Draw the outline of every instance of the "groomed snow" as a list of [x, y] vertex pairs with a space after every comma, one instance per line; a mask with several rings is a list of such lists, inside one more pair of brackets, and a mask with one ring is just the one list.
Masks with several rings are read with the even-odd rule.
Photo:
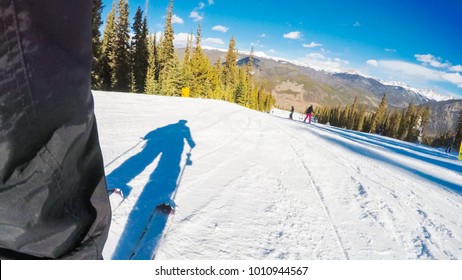
[[[272, 115], [254, 111], [222, 101], [103, 92], [94, 92], [95, 107], [109, 188], [132, 189], [127, 199], [118, 206], [115, 200], [111, 230], [104, 252], [104, 259], [128, 259], [137, 246], [136, 258], [148, 258], [155, 253], [155, 259], [366, 259], [462, 259], [462, 162], [437, 150], [375, 135], [353, 132], [317, 124], [308, 125], [296, 120], [289, 120], [287, 112], [274, 110]], [[166, 219], [156, 215], [147, 231], [143, 230], [153, 208], [177, 187], [179, 183], [174, 201], [177, 205], [175, 212]], [[181, 120], [185, 120], [196, 146], [191, 151], [190, 159], [193, 163], [185, 166], [190, 145], [184, 139], [187, 129]], [[147, 140], [142, 140], [150, 131], [153, 136]], [[145, 237], [138, 243], [140, 234]]]

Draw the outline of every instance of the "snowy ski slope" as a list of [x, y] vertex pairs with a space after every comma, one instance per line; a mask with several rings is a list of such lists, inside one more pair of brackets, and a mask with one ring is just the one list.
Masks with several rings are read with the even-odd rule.
[[[94, 92], [95, 106], [109, 187], [118, 187], [131, 194], [114, 210], [109, 239], [104, 252], [105, 259], [128, 259], [136, 249], [138, 258], [175, 259], [378, 259], [462, 259], [462, 162], [437, 150], [379, 136], [349, 131], [317, 124], [308, 125], [296, 120], [289, 120], [287, 112], [274, 110], [272, 115], [251, 110], [221, 101], [102, 92]], [[152, 209], [176, 190], [177, 207], [174, 215], [156, 218], [146, 227]], [[187, 127], [196, 146], [191, 150], [190, 165], [185, 164], [190, 147], [186, 140]], [[141, 139], [151, 132], [147, 140]], [[138, 241], [140, 235], [144, 236], [143, 241]]]

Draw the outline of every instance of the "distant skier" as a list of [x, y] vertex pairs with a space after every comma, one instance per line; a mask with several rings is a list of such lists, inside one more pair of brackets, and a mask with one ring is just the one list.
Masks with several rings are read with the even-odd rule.
[[445, 153], [451, 154], [450, 153], [452, 152], [452, 148], [455, 144], [455, 136], [452, 136], [448, 141], [445, 149]]
[[306, 110], [306, 116], [304, 120], [305, 123], [308, 118], [308, 122], [309, 124], [311, 123], [312, 115], [314, 112], [313, 105], [310, 105]]
[[290, 119], [293, 119], [294, 107], [295, 106], [291, 106], [291, 110], [289, 116]]

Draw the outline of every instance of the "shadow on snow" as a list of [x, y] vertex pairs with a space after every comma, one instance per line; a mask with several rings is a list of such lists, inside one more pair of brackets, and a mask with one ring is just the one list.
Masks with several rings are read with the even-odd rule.
[[[150, 176], [129, 215], [126, 225], [115, 250], [111, 259], [152, 259], [167, 222], [168, 214], [160, 214], [152, 215], [156, 210], [156, 206], [165, 202], [172, 203], [171, 198], [182, 178], [179, 178], [181, 169], [180, 165], [184, 148], [185, 139], [192, 149], [195, 145], [185, 120], [181, 120], [177, 123], [168, 125], [151, 131], [144, 137], [145, 145], [141, 151], [124, 162], [106, 177], [110, 189], [117, 188], [121, 189], [126, 198], [130, 193], [132, 188], [127, 184], [138, 175], [160, 155], [159, 161], [156, 168]], [[187, 161], [189, 165], [193, 162]]]
[[[332, 143], [343, 147], [363, 156], [378, 160], [405, 170], [422, 178], [431, 181], [455, 192], [462, 195], [462, 185], [453, 183], [424, 172], [415, 168], [408, 166], [374, 151], [364, 146], [364, 144], [379, 146], [399, 154], [418, 159], [460, 173], [460, 165], [458, 165], [415, 154], [400, 148], [396, 148], [384, 143], [381, 143], [382, 138], [377, 142], [362, 138], [354, 137], [358, 135], [346, 133], [338, 129], [325, 128], [320, 126], [312, 126], [314, 129], [310, 130], [320, 137]], [[331, 136], [319, 133], [316, 129], [327, 131], [342, 137], [343, 138], [352, 141], [361, 145], [362, 146], [346, 144], [346, 142]], [[364, 136], [362, 133], [360, 136]]]

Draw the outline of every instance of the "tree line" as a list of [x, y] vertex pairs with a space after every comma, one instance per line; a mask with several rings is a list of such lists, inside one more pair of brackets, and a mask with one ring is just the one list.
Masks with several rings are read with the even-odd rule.
[[353, 104], [342, 108], [341, 106], [320, 108], [317, 113], [318, 122], [361, 132], [374, 133], [410, 142], [416, 142], [437, 147], [446, 146], [451, 146], [458, 149], [462, 140], [462, 111], [461, 111], [456, 125], [454, 129], [443, 133], [437, 137], [433, 138], [424, 137], [423, 131], [429, 120], [431, 112], [429, 106], [415, 106], [412, 100], [406, 109], [398, 110], [387, 110], [387, 102], [386, 95], [384, 95], [379, 106], [375, 112], [368, 112], [365, 104], [358, 105], [358, 97], [355, 97]]
[[453, 148], [457, 149], [460, 147], [462, 140], [462, 109], [459, 114], [458, 120], [453, 130], [447, 131], [438, 136], [430, 141], [426, 143], [436, 147], [440, 147], [442, 146], [447, 147], [451, 146]]
[[102, 24], [102, 0], [93, 0], [93, 51], [92, 88], [100, 90], [128, 92], [174, 96], [181, 96], [182, 88], [189, 88], [191, 97], [217, 99], [236, 103], [252, 109], [263, 111], [269, 111], [275, 103], [274, 97], [264, 89], [263, 85], [258, 85], [253, 76], [253, 48], [247, 64], [239, 67], [237, 63], [238, 59], [238, 53], [234, 36], [230, 39], [228, 51], [223, 62], [219, 59], [212, 65], [201, 47], [201, 27], [199, 22], [196, 35], [190, 34], [185, 49], [182, 62], [174, 50], [174, 32], [172, 24], [173, 6], [173, 0], [169, 3], [164, 30], [161, 36], [149, 35], [147, 20], [143, 13], [142, 9], [138, 6], [131, 27], [129, 21], [129, 8], [127, 0], [119, 0], [117, 4], [113, 4], [112, 8], [107, 18], [103, 34], [99, 30]]
[[320, 123], [329, 124], [335, 126], [363, 132], [374, 133], [410, 142], [422, 142], [423, 138], [423, 130], [429, 119], [430, 115], [430, 111], [429, 107], [416, 107], [412, 100], [406, 109], [400, 110], [387, 110], [387, 102], [386, 95], [384, 95], [379, 106], [375, 112], [368, 112], [365, 104], [359, 105], [357, 96], [351, 105], [343, 108], [339, 106], [335, 107], [326, 107], [317, 110], [317, 118]]

